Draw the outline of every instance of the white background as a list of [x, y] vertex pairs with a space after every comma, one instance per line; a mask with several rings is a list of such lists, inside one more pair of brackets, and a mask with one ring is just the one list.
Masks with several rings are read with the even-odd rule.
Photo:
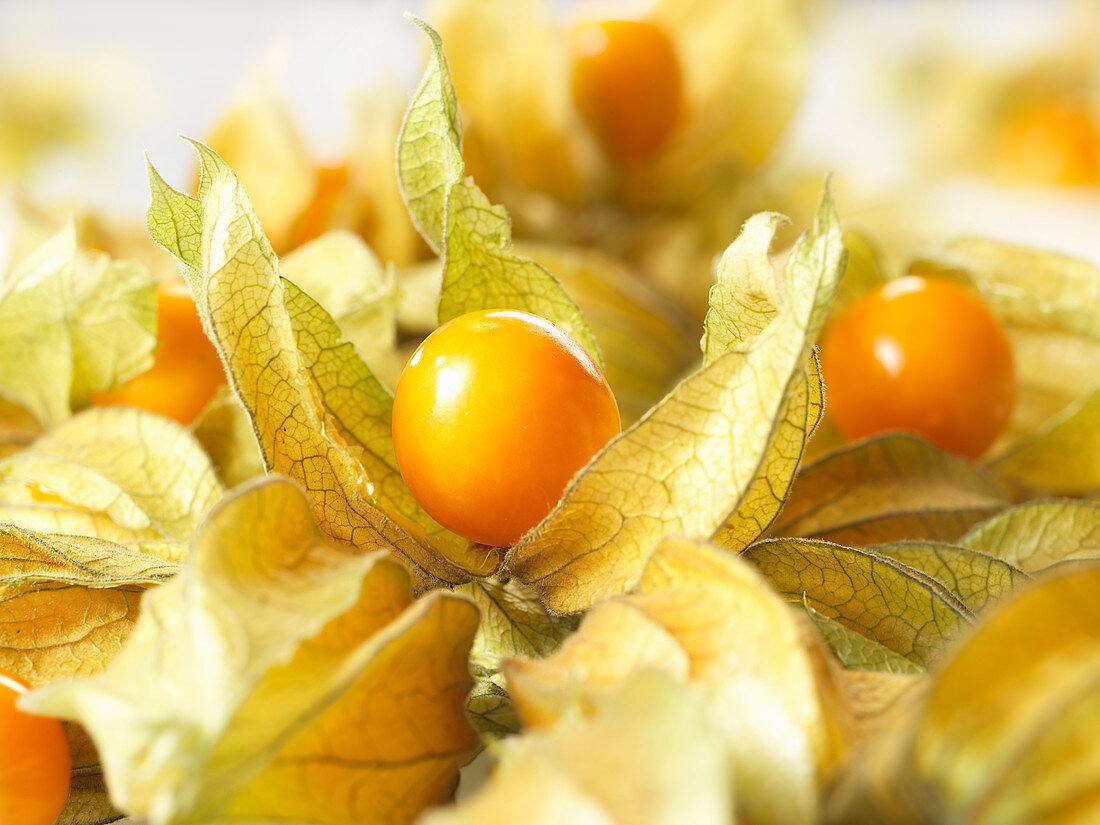
[[[337, 160], [346, 134], [349, 93], [387, 72], [412, 89], [423, 57], [423, 40], [402, 12], [424, 10], [419, 0], [302, 0], [169, 2], [25, 0], [0, 0], [0, 62], [74, 69], [91, 84], [104, 119], [104, 137], [91, 154], [57, 165], [34, 182], [34, 194], [52, 199], [65, 198], [118, 212], [141, 214], [146, 202], [144, 151], [171, 182], [183, 184], [193, 172], [192, 152], [176, 135], [204, 136], [232, 93], [260, 61], [278, 66], [289, 101], [301, 118], [308, 139], [322, 160]], [[911, 138], [883, 104], [878, 76], [883, 61], [928, 43], [951, 45], [1008, 62], [1056, 40], [1066, 23], [1070, 0], [959, 0], [853, 0], [833, 2], [816, 2], [811, 80], [785, 147], [794, 155], [845, 175], [901, 192], [913, 182], [908, 143]], [[962, 180], [937, 188], [930, 197], [946, 234], [974, 232], [1078, 254], [1100, 263], [1100, 195], [1036, 189], [1003, 191], [977, 180]], [[0, 263], [3, 258], [4, 215], [0, 211]], [[558, 2], [559, 10], [583, 4]]]

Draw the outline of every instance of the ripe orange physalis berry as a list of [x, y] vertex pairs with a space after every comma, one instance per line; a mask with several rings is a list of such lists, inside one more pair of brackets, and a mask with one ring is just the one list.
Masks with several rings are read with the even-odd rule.
[[157, 348], [152, 367], [113, 390], [91, 394], [91, 404], [102, 406], [121, 405], [138, 407], [164, 415], [186, 425], [191, 424], [226, 380], [220, 356], [206, 335], [188, 287], [183, 281], [174, 280], [162, 282], [157, 294]]
[[71, 759], [62, 723], [56, 719], [31, 715], [16, 708], [16, 700], [28, 690], [28, 684], [0, 670], [0, 744], [5, 756], [0, 772], [0, 821], [7, 825], [54, 825], [66, 803], [71, 782]]
[[1100, 183], [1100, 125], [1095, 114], [1086, 107], [1076, 102], [1055, 99], [1022, 107], [1009, 118], [1001, 138], [1000, 161], [1005, 173], [1020, 182], [1041, 184], [1094, 185]]
[[621, 428], [616, 399], [598, 367], [582, 347], [558, 327], [540, 317], [512, 310], [470, 312], [439, 327], [417, 348], [398, 381], [393, 408], [393, 441], [400, 472], [416, 500], [439, 524], [477, 543], [508, 547], [541, 521], [560, 499], [569, 481]]
[[653, 23], [641, 21], [612, 20], [580, 26], [573, 32], [575, 59], [573, 81], [574, 98], [580, 112], [611, 158], [625, 165], [641, 163], [653, 157], [666, 143], [677, 127], [682, 107], [683, 86], [680, 64], [673, 42], [664, 29]]
[[1015, 399], [1016, 384], [1011, 347], [1002, 327], [986, 306], [967, 289], [943, 279], [908, 276], [890, 282], [860, 297], [843, 311], [828, 330], [821, 353], [821, 364], [829, 412], [842, 434], [852, 440], [887, 430], [904, 430], [916, 433], [945, 449], [967, 457], [977, 457], [995, 440], [1007, 423]]
[[320, 167], [317, 171], [317, 187], [312, 200], [296, 221], [291, 231], [288, 248], [292, 250], [319, 236], [332, 227], [332, 221], [339, 199], [347, 192], [348, 176], [348, 169], [346, 165], [335, 167]]

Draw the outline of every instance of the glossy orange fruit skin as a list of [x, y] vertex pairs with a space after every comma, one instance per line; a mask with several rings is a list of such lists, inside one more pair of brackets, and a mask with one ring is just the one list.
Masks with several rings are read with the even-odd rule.
[[165, 281], [159, 288], [157, 298], [157, 348], [152, 367], [114, 390], [91, 394], [91, 403], [100, 406], [120, 405], [138, 407], [167, 416], [184, 425], [190, 425], [210, 401], [226, 379], [221, 360], [215, 348], [206, 335], [188, 287], [183, 281]]
[[1004, 429], [1015, 401], [1016, 383], [1011, 347], [1002, 327], [986, 306], [967, 289], [942, 279], [908, 276], [889, 283], [860, 297], [846, 308], [829, 328], [820, 354], [828, 411], [843, 435], [852, 440], [888, 430], [904, 430], [916, 433], [945, 449], [967, 457], [980, 456]]
[[673, 41], [660, 26], [646, 21], [611, 20], [577, 27], [572, 35], [575, 57], [573, 83], [574, 98], [580, 112], [611, 158], [625, 165], [641, 163], [653, 157], [667, 142], [677, 127], [683, 105], [683, 82], [680, 64]]
[[473, 541], [492, 546], [510, 546], [545, 517], [561, 497], [569, 481], [621, 428], [616, 400], [600, 370], [583, 348], [558, 327], [536, 316], [508, 310], [470, 312], [439, 327], [417, 348], [398, 381], [393, 408], [393, 440], [400, 472], [416, 500], [439, 524]]
[[71, 759], [62, 723], [57, 719], [35, 716], [22, 712], [15, 705], [16, 699], [28, 690], [26, 683], [0, 669], [0, 745], [5, 755], [0, 771], [0, 821], [6, 825], [54, 825], [67, 800], [71, 779]]

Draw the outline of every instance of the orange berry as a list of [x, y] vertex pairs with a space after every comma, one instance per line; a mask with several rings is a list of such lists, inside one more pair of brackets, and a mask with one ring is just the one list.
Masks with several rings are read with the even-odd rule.
[[1016, 386], [1011, 347], [1004, 331], [987, 307], [969, 291], [947, 280], [909, 276], [888, 283], [864, 295], [848, 306], [829, 328], [820, 356], [829, 413], [844, 436], [852, 440], [887, 430], [906, 430], [923, 436], [940, 447], [968, 457], [977, 457], [993, 442], [1006, 425], [1015, 400]]
[[1001, 139], [1000, 162], [1006, 174], [1019, 181], [1027, 183], [1077, 185], [1100, 184], [1100, 126], [1095, 115], [1086, 108], [1071, 102], [1054, 100], [1023, 107], [1008, 120]]
[[393, 440], [400, 472], [414, 497], [441, 525], [475, 542], [508, 547], [541, 521], [560, 499], [571, 478], [620, 430], [620, 417], [612, 391], [591, 357], [568, 335], [544, 319], [521, 312], [500, 310], [469, 313], [442, 325], [419, 346], [400, 377], [393, 405]]
[[317, 186], [313, 199], [299, 217], [292, 228], [287, 249], [294, 249], [314, 239], [333, 227], [332, 222], [338, 202], [347, 191], [348, 177], [348, 169], [346, 165], [335, 167], [322, 167], [317, 169]]
[[157, 295], [158, 345], [152, 367], [113, 390], [91, 394], [91, 403], [98, 406], [121, 405], [138, 407], [164, 415], [186, 425], [192, 423], [226, 380], [221, 360], [215, 348], [206, 335], [187, 285], [181, 281], [166, 281], [161, 284]]
[[672, 40], [662, 28], [650, 22], [613, 20], [579, 27], [573, 33], [575, 56], [573, 83], [574, 97], [581, 114], [613, 160], [626, 165], [643, 162], [654, 156], [667, 142], [677, 127], [682, 107], [683, 86], [680, 63]]
[[56, 719], [31, 715], [16, 708], [16, 700], [28, 690], [28, 685], [11, 674], [0, 670], [0, 746], [6, 755], [0, 770], [0, 821], [7, 825], [53, 825], [64, 808], [69, 793], [71, 778], [71, 759], [62, 723]]

